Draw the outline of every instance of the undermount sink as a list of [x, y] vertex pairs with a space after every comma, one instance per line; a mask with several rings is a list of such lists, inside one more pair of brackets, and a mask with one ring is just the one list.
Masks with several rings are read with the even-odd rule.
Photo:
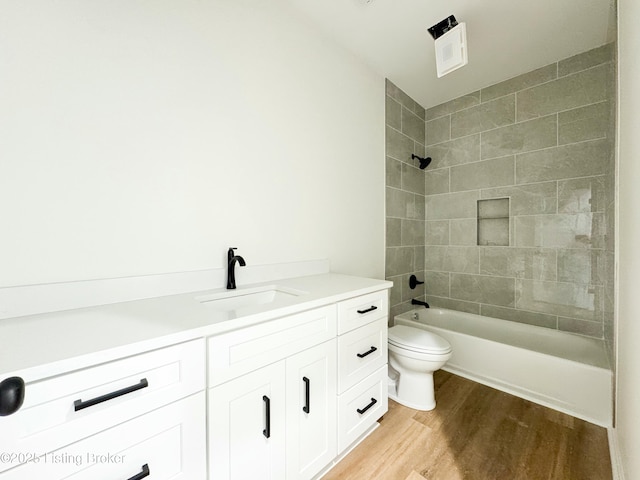
[[221, 293], [204, 296], [195, 299], [210, 308], [221, 311], [228, 311], [237, 310], [249, 307], [263, 306], [271, 304], [275, 304], [286, 303], [287, 300], [291, 300], [298, 296], [307, 294], [307, 292], [276, 285], [271, 285], [260, 287], [234, 290]]

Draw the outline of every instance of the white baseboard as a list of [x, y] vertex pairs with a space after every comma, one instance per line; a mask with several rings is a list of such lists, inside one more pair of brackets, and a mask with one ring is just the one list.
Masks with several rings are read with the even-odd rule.
[[622, 461], [619, 448], [617, 439], [617, 435], [614, 428], [607, 428], [609, 448], [611, 460], [612, 468], [612, 476], [613, 480], [625, 480], [624, 470], [622, 465]]

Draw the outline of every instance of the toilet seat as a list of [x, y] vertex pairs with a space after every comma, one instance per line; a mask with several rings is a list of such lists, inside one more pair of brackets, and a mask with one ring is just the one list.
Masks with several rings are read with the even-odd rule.
[[436, 355], [444, 355], [450, 353], [452, 349], [450, 344], [443, 338], [431, 332], [413, 327], [402, 325], [397, 325], [388, 329], [388, 343], [399, 348], [419, 353], [426, 353]]

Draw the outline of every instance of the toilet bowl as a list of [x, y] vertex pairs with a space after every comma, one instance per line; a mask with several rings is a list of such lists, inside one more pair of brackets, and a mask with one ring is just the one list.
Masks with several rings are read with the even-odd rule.
[[403, 325], [396, 325], [388, 329], [388, 356], [391, 369], [389, 376], [389, 397], [401, 404], [414, 409], [426, 411], [434, 409], [436, 404], [434, 392], [433, 373], [440, 368], [451, 358], [452, 352], [450, 344], [440, 336], [425, 330]]

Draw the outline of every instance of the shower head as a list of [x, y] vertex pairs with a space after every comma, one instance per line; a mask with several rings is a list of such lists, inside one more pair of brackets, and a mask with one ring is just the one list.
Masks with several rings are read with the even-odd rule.
[[431, 162], [431, 157], [422, 158], [412, 153], [411, 158], [413, 159], [417, 159], [421, 162], [419, 168], [421, 169], [425, 169]]

